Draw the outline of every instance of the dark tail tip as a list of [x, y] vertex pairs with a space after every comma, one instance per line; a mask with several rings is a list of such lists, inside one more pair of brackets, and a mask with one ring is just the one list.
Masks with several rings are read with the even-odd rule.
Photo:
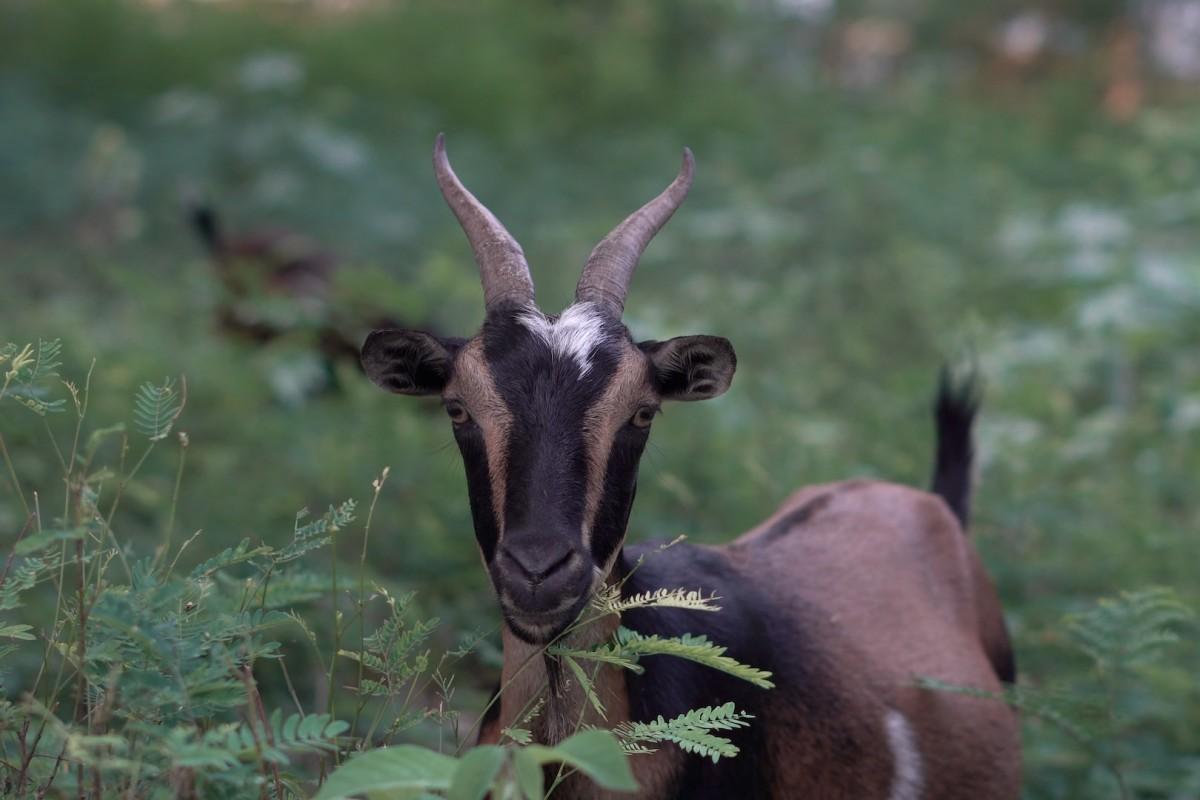
[[974, 369], [957, 378], [948, 366], [943, 366], [940, 375], [938, 391], [934, 406], [936, 429], [936, 453], [932, 481], [932, 491], [943, 498], [965, 530], [969, 522], [972, 482], [972, 465], [974, 452], [972, 432], [973, 422], [979, 407], [982, 393], [980, 379]]
[[192, 204], [187, 211], [189, 221], [208, 250], [215, 255], [220, 251], [222, 244], [220, 228], [216, 212], [212, 207], [204, 204]]

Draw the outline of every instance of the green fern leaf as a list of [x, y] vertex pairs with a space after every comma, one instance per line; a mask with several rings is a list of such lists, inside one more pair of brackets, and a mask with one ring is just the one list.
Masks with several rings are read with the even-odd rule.
[[153, 441], [160, 441], [168, 436], [175, 422], [182, 413], [186, 398], [185, 389], [181, 389], [173, 378], [167, 377], [160, 386], [148, 382], [142, 385], [135, 396], [134, 413], [134, 428]]
[[1143, 666], [1158, 660], [1168, 648], [1180, 640], [1174, 629], [1192, 620], [1192, 614], [1172, 590], [1163, 587], [1130, 592], [1124, 592], [1116, 597], [1101, 599], [1088, 611], [1066, 618], [1067, 629], [1078, 647], [1090, 657], [1101, 672], [1112, 673]]
[[58, 376], [57, 370], [61, 365], [61, 338], [48, 341], [39, 339], [37, 356], [30, 370], [31, 374], [27, 381], [31, 383]]
[[647, 655], [668, 655], [688, 659], [747, 681], [765, 689], [774, 688], [770, 679], [772, 673], [742, 664], [729, 656], [724, 655], [726, 648], [709, 642], [705, 637], [688, 635], [672, 638], [662, 638], [656, 635], [646, 636], [621, 626], [616, 633], [617, 655], [636, 658]]
[[319, 518], [304, 524], [300, 524], [310, 513], [306, 507], [297, 513], [294, 524], [293, 541], [279, 551], [274, 557], [275, 564], [290, 562], [308, 553], [331, 543], [333, 532], [349, 525], [355, 518], [356, 502], [352, 499], [348, 499], [336, 507], [331, 505], [326, 513]]
[[32, 345], [27, 345], [19, 350], [13, 345], [7, 345], [3, 350], [4, 355], [0, 362], [11, 359], [9, 370], [2, 376], [0, 396], [7, 396], [41, 416], [65, 410], [65, 399], [46, 400], [46, 387], [36, 385], [52, 377], [57, 377], [60, 365], [61, 341], [57, 339], [51, 341], [39, 340], [35, 355]]
[[739, 749], [727, 739], [711, 732], [715, 730], [731, 730], [746, 727], [753, 716], [737, 710], [731, 701], [721, 706], [694, 709], [668, 721], [661, 716], [650, 722], [627, 722], [617, 726], [614, 731], [625, 745], [626, 752], [635, 753], [653, 752], [643, 745], [647, 743], [673, 742], [687, 752], [710, 758], [715, 762], [724, 757], [728, 758], [738, 755]]

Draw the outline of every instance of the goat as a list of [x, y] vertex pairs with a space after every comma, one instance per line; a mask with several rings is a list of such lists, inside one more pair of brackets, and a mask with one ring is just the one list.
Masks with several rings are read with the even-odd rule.
[[[714, 763], [669, 745], [632, 759], [642, 798], [850, 798], [1007, 800], [1018, 796], [1021, 768], [1017, 712], [1001, 701], [918, 688], [915, 675], [998, 693], [1014, 676], [1013, 657], [997, 595], [967, 535], [974, 393], [943, 379], [937, 403], [937, 446], [933, 493], [879, 481], [859, 480], [801, 488], [761, 525], [725, 546], [674, 546], [633, 567], [653, 545], [623, 546], [643, 449], [661, 402], [711, 399], [728, 390], [736, 367], [735, 351], [725, 338], [699, 335], [636, 343], [620, 319], [636, 262], [652, 238], [680, 206], [693, 179], [693, 157], [686, 149], [680, 173], [664, 192], [627, 218], [596, 246], [585, 264], [571, 307], [548, 317], [535, 304], [533, 282], [520, 245], [455, 176], [439, 135], [433, 161], [441, 191], [470, 241], [481, 276], [487, 313], [480, 333], [469, 339], [440, 338], [415, 330], [375, 330], [361, 348], [365, 374], [380, 387], [404, 395], [440, 395], [464, 461], [476, 540], [502, 611], [505, 689], [481, 739], [492, 742], [548, 684], [558, 670], [552, 657], [537, 654], [574, 621], [594, 592], [620, 581], [623, 596], [679, 586], [722, 597], [722, 613], [704, 616], [676, 608], [637, 608], [624, 613], [619, 623], [646, 635], [704, 634], [739, 661], [772, 671], [776, 688], [769, 692], [681, 659], [653, 656], [640, 676], [609, 666], [597, 674], [596, 688], [609, 711], [607, 724], [669, 718], [695, 707], [730, 701], [754, 714], [754, 725], [731, 735], [741, 755]], [[534, 738], [553, 745], [579, 722], [601, 725], [577, 685], [551, 693], [535, 724]], [[573, 633], [572, 648], [606, 641], [617, 621]], [[569, 797], [605, 797], [600, 788], [578, 775], [562, 788]]]

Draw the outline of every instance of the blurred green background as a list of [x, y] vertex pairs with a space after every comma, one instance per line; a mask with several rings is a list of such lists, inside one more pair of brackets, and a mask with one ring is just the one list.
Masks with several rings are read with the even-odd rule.
[[[1063, 645], [1061, 617], [1119, 590], [1163, 584], [1200, 608], [1200, 503], [1194, 487], [1200, 463], [1200, 9], [1195, 1], [788, 0], [308, 2], [6, 1], [0, 4], [0, 342], [63, 337], [69, 377], [80, 381], [94, 358], [93, 424], [127, 420], [136, 386], [183, 372], [190, 397], [180, 426], [191, 438], [177, 529], [204, 532], [187, 557], [198, 560], [243, 538], [287, 541], [296, 509], [370, 497], [372, 478], [392, 468], [376, 514], [369, 562], [381, 583], [412, 590], [455, 631], [494, 628], [495, 612], [474, 545], [459, 456], [437, 403], [396, 399], [371, 387], [350, 361], [323, 357], [318, 341], [332, 332], [357, 343], [377, 317], [465, 336], [481, 321], [481, 295], [468, 246], [438, 193], [428, 161], [435, 133], [445, 130], [456, 170], [524, 244], [546, 310], [564, 307], [592, 244], [673, 177], [683, 144], [695, 150], [699, 175], [688, 202], [645, 254], [625, 314], [640, 339], [704, 332], [730, 337], [739, 353], [738, 380], [719, 402], [667, 408], [646, 455], [630, 535], [724, 542], [765, 516], [797, 485], [861, 475], [924, 485], [933, 451], [929, 403], [940, 363], [976, 361], [987, 380], [973, 535], [998, 583], [1028, 685], [1070, 682], [1090, 665]], [[1200, 798], [1200, 651], [1192, 634], [1169, 662], [1144, 675], [1125, 705], [1126, 759], [1138, 797]], [[185, 218], [196, 197], [211, 203], [231, 233], [287, 229], [340, 258], [331, 289], [313, 301], [262, 288], [232, 298]], [[1115, 797], [1109, 777], [1053, 728], [1032, 721], [1026, 728], [1028, 798]], [[178, 448], [162, 447], [127, 493], [125, 535], [157, 541], [175, 476]], [[58, 491], [40, 420], [8, 410], [0, 424], [26, 488]], [[494, 652], [459, 677], [464, 707], [478, 706], [496, 673]], [[269, 342], [235, 336], [217, 318], [231, 308], [272, 327]], [[0, 478], [0, 538], [14, 534], [24, 517], [6, 476]], [[52, 431], [68, 438], [69, 423], [51, 418]]]

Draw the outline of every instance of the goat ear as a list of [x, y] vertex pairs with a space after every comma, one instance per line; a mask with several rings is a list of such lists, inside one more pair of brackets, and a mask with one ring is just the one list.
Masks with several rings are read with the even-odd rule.
[[729, 388], [736, 368], [736, 356], [730, 341], [721, 337], [698, 335], [673, 338], [664, 342], [651, 341], [640, 343], [639, 348], [649, 356], [652, 365], [653, 381], [658, 392], [664, 399], [687, 401], [703, 400], [719, 396]]
[[461, 340], [441, 339], [421, 331], [386, 329], [374, 331], [366, 338], [361, 351], [361, 363], [365, 373], [377, 386], [395, 393], [410, 395], [440, 394], [449, 378], [454, 353], [461, 344]]

